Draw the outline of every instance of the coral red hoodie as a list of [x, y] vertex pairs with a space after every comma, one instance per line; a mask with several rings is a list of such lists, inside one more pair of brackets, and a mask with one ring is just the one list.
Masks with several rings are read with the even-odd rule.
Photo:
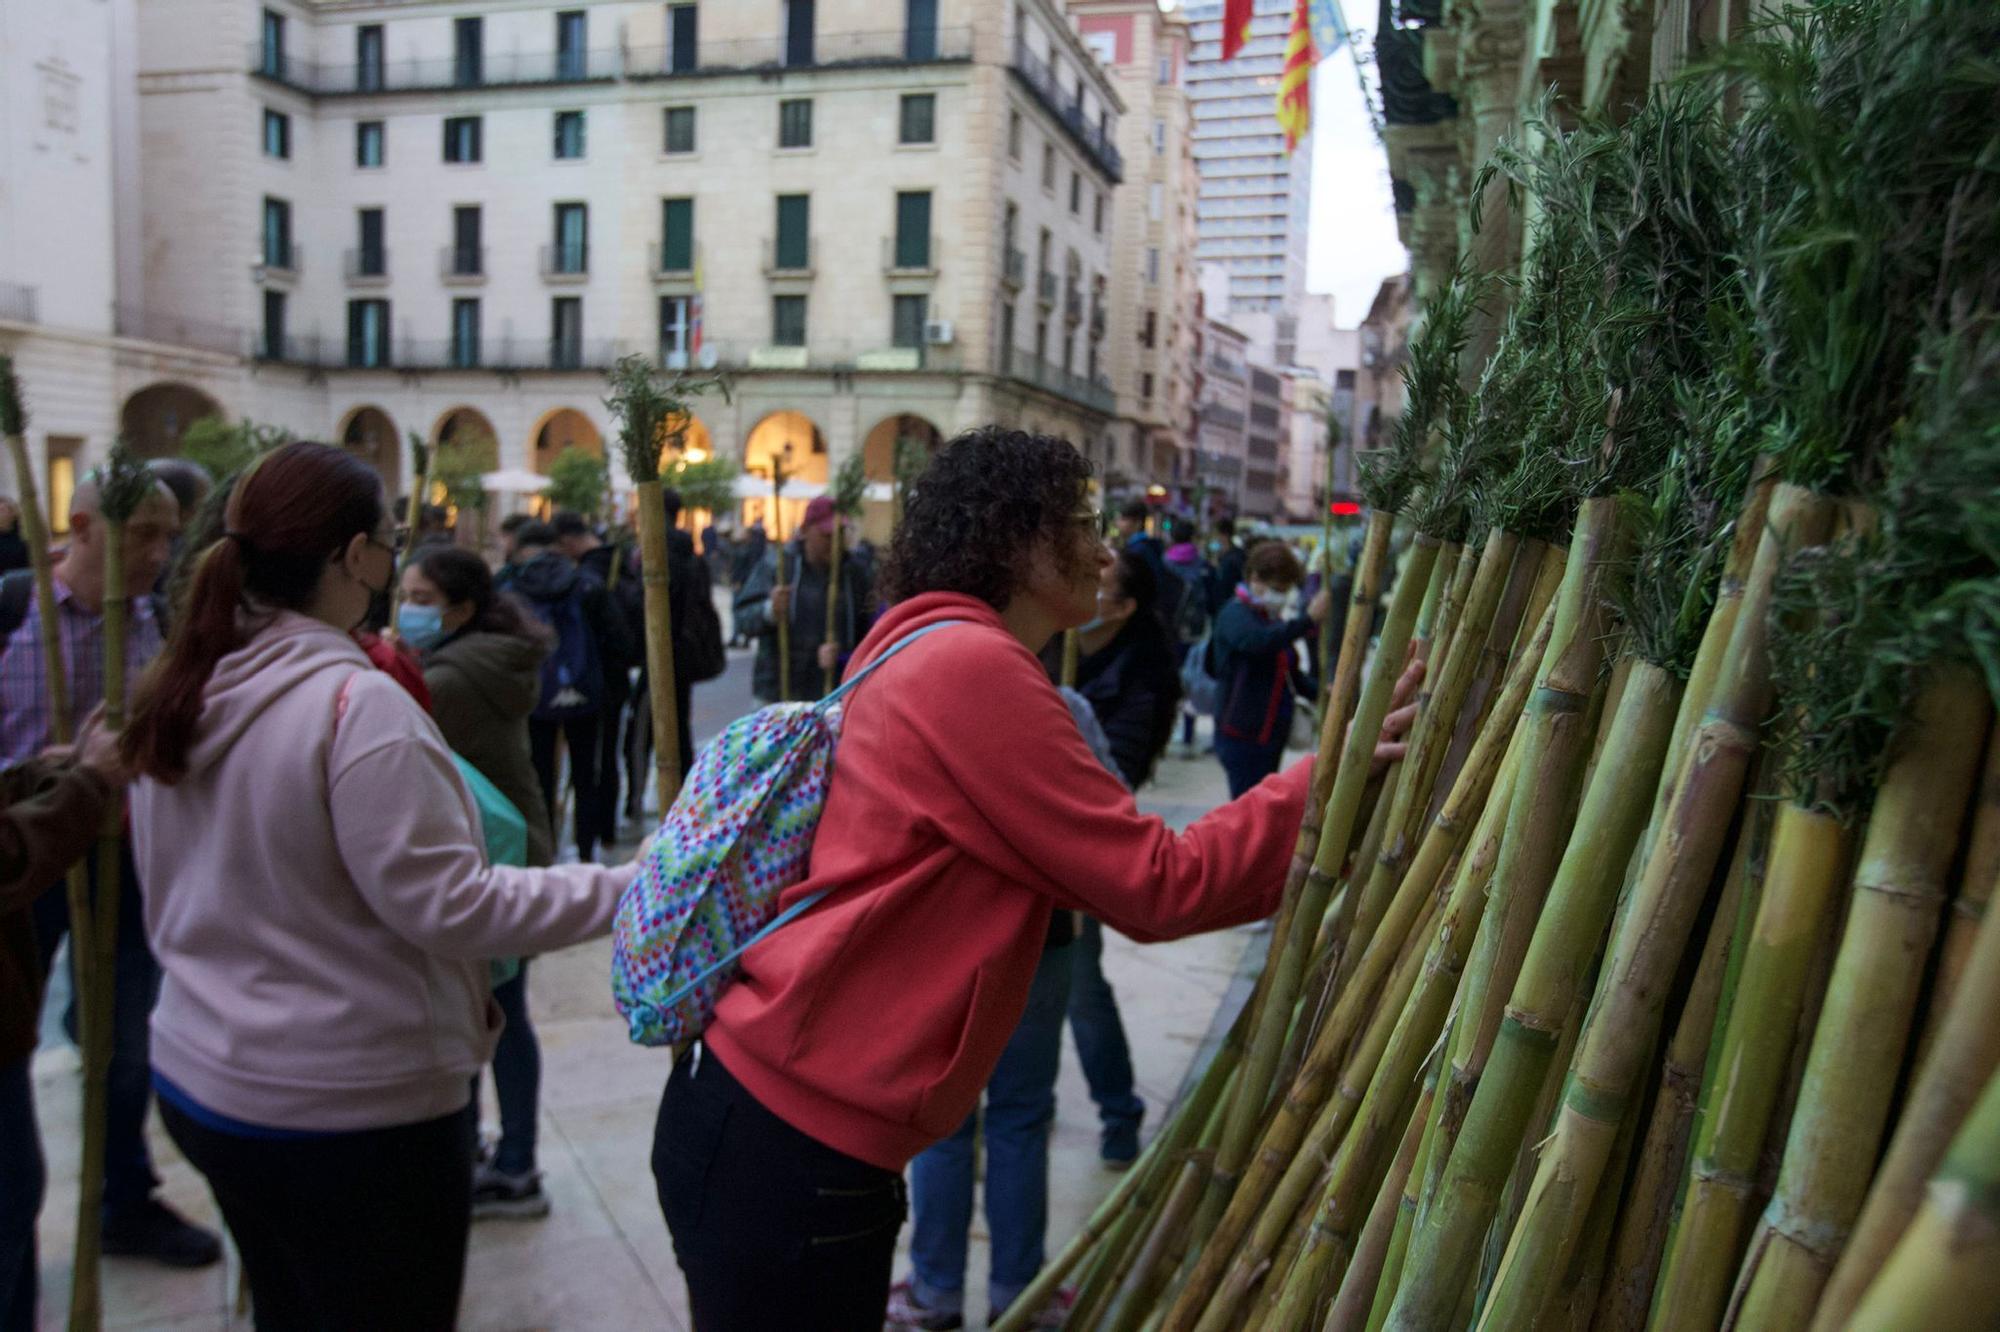
[[854, 655], [855, 670], [914, 628], [945, 619], [969, 622], [927, 636], [884, 665], [849, 697], [833, 778], [806, 880], [786, 893], [783, 904], [830, 885], [829, 899], [746, 955], [740, 979], [725, 991], [705, 1040], [761, 1103], [796, 1128], [848, 1155], [893, 1170], [955, 1130], [974, 1106], [1023, 1010], [1053, 909], [1082, 909], [1140, 941], [1177, 937], [1260, 919], [1275, 910], [1303, 810], [1309, 770], [1304, 761], [1176, 834], [1157, 817], [1138, 813], [1132, 794], [1094, 758], [1037, 660], [982, 601], [934, 592], [887, 611]]

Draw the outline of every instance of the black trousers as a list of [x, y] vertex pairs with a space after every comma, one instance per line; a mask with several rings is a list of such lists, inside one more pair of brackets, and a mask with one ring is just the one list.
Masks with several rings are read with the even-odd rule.
[[606, 816], [598, 764], [598, 742], [603, 718], [598, 713], [557, 722], [530, 718], [531, 761], [542, 786], [547, 803], [552, 835], [560, 842], [561, 830], [555, 823], [561, 792], [559, 787], [556, 742], [559, 735], [564, 740], [569, 758], [569, 770], [575, 793], [574, 828], [579, 860], [590, 860], [600, 839]]
[[[626, 723], [624, 748], [627, 765], [628, 794], [626, 806], [627, 819], [637, 820], [641, 817], [643, 793], [652, 775], [653, 732], [648, 681], [642, 675], [640, 689], [634, 696]], [[684, 781], [692, 767], [694, 754], [691, 726], [691, 682], [683, 677], [676, 680], [676, 709], [678, 719], [680, 772]]]
[[363, 1328], [408, 1332], [441, 1332], [456, 1326], [469, 1226], [475, 1121], [473, 1108], [410, 1125], [291, 1142], [245, 1137], [205, 1128], [163, 1101], [162, 1119], [175, 1144], [206, 1179], [242, 1255], [258, 1332], [343, 1332]]
[[878, 1332], [884, 1321], [897, 1236], [907, 1213], [907, 1194], [900, 1174], [846, 1156], [790, 1126], [762, 1106], [708, 1050], [699, 1046], [676, 1065], [664, 1093], [654, 1135], [653, 1167], [662, 1210], [688, 1287], [696, 1332], [763, 1332], [781, 1328], [833, 1332]]

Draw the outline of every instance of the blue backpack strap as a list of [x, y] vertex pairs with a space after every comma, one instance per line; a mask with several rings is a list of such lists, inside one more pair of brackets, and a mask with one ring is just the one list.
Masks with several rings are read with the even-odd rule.
[[849, 678], [815, 705], [818, 711], [823, 712], [842, 699], [879, 667], [905, 648], [932, 632], [967, 622], [958, 620], [944, 620], [918, 628], [898, 639], [861, 670]]
[[707, 981], [732, 966], [751, 948], [816, 905], [831, 892], [832, 888], [825, 888], [807, 895], [778, 915], [725, 955], [708, 966], [656, 1007], [663, 1011], [671, 1009]]

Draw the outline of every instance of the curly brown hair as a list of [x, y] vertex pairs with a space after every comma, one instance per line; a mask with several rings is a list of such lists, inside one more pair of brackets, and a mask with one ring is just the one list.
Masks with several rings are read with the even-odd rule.
[[926, 592], [949, 591], [971, 596], [1003, 611], [1026, 575], [1027, 563], [1038, 537], [1049, 539], [1063, 573], [1081, 577], [1094, 556], [1076, 537], [1074, 525], [1084, 501], [1092, 466], [1072, 444], [1061, 438], [991, 425], [968, 430], [945, 443], [914, 482], [886, 558], [880, 588], [891, 604]]

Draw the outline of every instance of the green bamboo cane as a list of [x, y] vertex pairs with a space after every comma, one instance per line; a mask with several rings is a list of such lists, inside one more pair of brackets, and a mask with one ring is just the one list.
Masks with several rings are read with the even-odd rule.
[[1325, 1324], [1326, 1332], [1360, 1332], [1367, 1324], [1389, 1254], [1406, 1189], [1429, 1120], [1428, 1109], [1437, 1084], [1434, 1077], [1426, 1077], [1404, 1126], [1404, 1133], [1388, 1173], [1377, 1192], [1353, 1256]]
[[[1431, 634], [1432, 660], [1443, 662], [1449, 652], [1483, 555], [1482, 548], [1455, 542], [1447, 542], [1446, 554], [1456, 553], [1447, 570], [1447, 583]], [[1424, 683], [1426, 695], [1432, 691], [1433, 677], [1428, 674]], [[1446, 565], [1446, 557], [1441, 553], [1440, 566]]]
[[1389, 549], [1395, 521], [1393, 512], [1372, 511], [1364, 532], [1360, 557], [1350, 586], [1349, 605], [1343, 624], [1340, 648], [1322, 714], [1321, 742], [1314, 769], [1313, 795], [1308, 810], [1321, 811], [1331, 792], [1344, 730], [1354, 709], [1359, 690], [1375, 614], [1389, 562]]
[[[420, 435], [412, 431], [409, 438], [412, 461], [410, 494], [407, 498], [404, 528], [407, 540], [413, 543], [420, 528], [425, 498], [429, 484], [431, 449]], [[392, 581], [387, 623], [394, 628], [402, 598], [402, 579], [398, 577]], [[414, 552], [404, 551], [404, 561], [408, 561]]]
[[1397, 1291], [1417, 1213], [1421, 1188], [1436, 1120], [1432, 1113], [1442, 1067], [1441, 1058], [1434, 1061], [1427, 1076], [1417, 1118], [1422, 1122], [1412, 1125], [1419, 1133], [1419, 1147], [1398, 1201], [1393, 1231], [1380, 1273], [1371, 1289], [1372, 1302], [1367, 1310], [1366, 1332], [1377, 1332], [1385, 1325]]
[[[1644, 829], [1680, 692], [1680, 684], [1666, 669], [1649, 662], [1635, 666], [1623, 708], [1607, 725], [1610, 742], [1598, 778], [1587, 792], [1498, 1029], [1493, 1050], [1454, 1145], [1428, 1223], [1414, 1243], [1407, 1271], [1436, 1286], [1425, 1306], [1434, 1311], [1455, 1300], [1489, 1226], [1547, 1077], [1567, 1019], [1611, 915], [1626, 865]], [[1555, 688], [1567, 699], [1588, 688], [1589, 674], [1563, 672], [1560, 664], [1545, 677], [1544, 693]], [[1598, 664], [1584, 655], [1578, 664], [1591, 675]]]
[[[1260, 1143], [1251, 1170], [1213, 1232], [1183, 1292], [1182, 1300], [1204, 1300], [1236, 1256], [1237, 1243], [1258, 1215], [1266, 1211], [1267, 1193], [1282, 1177], [1279, 1196], [1292, 1198], [1291, 1209], [1297, 1208], [1304, 1181], [1288, 1170], [1300, 1156], [1296, 1150], [1308, 1123], [1314, 1122], [1348, 1045], [1369, 1013], [1374, 995], [1396, 958], [1386, 947], [1367, 952], [1321, 1029], [1312, 1053]], [[1426, 899], [1469, 836], [1477, 848], [1496, 834], [1495, 810], [1513, 784], [1500, 782], [1517, 732], [1498, 725], [1484, 733], [1452, 796], [1431, 826], [1396, 906], [1411, 913]], [[1501, 704], [1503, 717], [1517, 714], [1535, 677], [1534, 664], [1515, 671]], [[1483, 894], [1485, 877], [1464, 874], [1461, 886]], [[1262, 1232], [1250, 1251], [1268, 1253], [1274, 1237]], [[1383, 937], [1401, 932], [1402, 912], [1394, 912]], [[1553, 628], [1553, 615], [1547, 616], [1539, 637], [1545, 645]], [[1473, 833], [1474, 811], [1481, 810], [1479, 833]]]
[[1918, 1327], [1928, 1332], [1987, 1332], [2000, 1323], [2000, 1073], [1989, 1080], [1926, 1189], [1922, 1205], [1863, 1298], [1848, 1326], [1854, 1332], [1901, 1332]]
[[1641, 1104], [1636, 1100], [1628, 1106], [1608, 1177], [1614, 1184], [1599, 1189], [1584, 1226], [1584, 1240], [1560, 1284], [1545, 1294], [1544, 1314], [1537, 1326], [1555, 1332], [1586, 1332], [1591, 1327], [1625, 1193], [1616, 1183], [1622, 1180], [1638, 1141]]
[[1826, 500], [1786, 484], [1773, 494], [1771, 510], [1711, 705], [1674, 781], [1674, 793], [1615, 934], [1609, 958], [1609, 989], [1600, 1022], [1585, 1034], [1553, 1134], [1544, 1151], [1531, 1194], [1511, 1240], [1483, 1326], [1525, 1329], [1538, 1306], [1540, 1294], [1570, 1260], [1622, 1124], [1623, 1112], [1654, 1041], [1668, 989], [1716, 867], [1770, 700], [1767, 623], [1773, 580], [1787, 548], [1823, 541], [1832, 515]]
[[[1382, 725], [1438, 550], [1437, 540], [1419, 535], [1412, 548], [1345, 741], [1310, 870], [1299, 893], [1297, 910], [1286, 934], [1225, 1130], [1216, 1168], [1195, 1229], [1195, 1249], [1203, 1248], [1212, 1225], [1205, 1218], [1220, 1219], [1256, 1139], [1307, 957], [1336, 878], [1345, 861], [1371, 766], [1374, 745]], [[1186, 1316], [1177, 1308], [1165, 1326], [1184, 1332]]]
[[1175, 1251], [1187, 1242], [1189, 1228], [1213, 1159], [1210, 1151], [1190, 1152], [1168, 1197], [1159, 1224], [1151, 1231], [1144, 1247], [1099, 1325], [1109, 1332], [1133, 1332], [1143, 1323], [1161, 1286], [1179, 1265], [1181, 1255]]
[[[1329, 416], [1328, 428], [1329, 434], [1324, 476], [1322, 526], [1319, 554], [1322, 587], [1330, 587], [1334, 574], [1333, 542], [1335, 527], [1333, 519], [1333, 497], [1339, 427]], [[1318, 701], [1323, 714], [1326, 710], [1332, 694], [1335, 647], [1332, 618], [1330, 614], [1319, 624], [1317, 636], [1317, 657], [1321, 679]]]
[[1814, 1328], [1840, 1327], [1859, 1305], [1861, 1298], [1920, 1209], [1927, 1179], [1934, 1173], [1986, 1084], [2000, 1067], [2000, 1025], [1993, 1018], [2000, 1010], [2000, 915], [1989, 915], [1982, 923], [1971, 946], [1962, 956], [1959, 977], [1947, 1002], [1948, 1012], [1905, 1102], [1888, 1149], [1855, 1226], [1817, 1309]]
[[1716, 1324], [1726, 1306], [1749, 1214], [1757, 1162], [1771, 1124], [1806, 995], [1808, 976], [1849, 869], [1852, 830], [1835, 817], [1788, 801], [1777, 811], [1763, 896], [1747, 944], [1732, 1009], [1721, 1039], [1715, 1069], [1702, 1098], [1703, 1112], [1691, 1154], [1685, 1197], [1666, 1257], [1651, 1325], [1659, 1330]]
[[1864, 1201], [1896, 1088], [1884, 1071], [1898, 1067], [1910, 1036], [1926, 958], [1938, 929], [1947, 879], [1990, 719], [1985, 684], [1968, 667], [1944, 666], [1917, 699], [1907, 747], [1884, 773], [1855, 876], [1854, 895], [1789, 1133], [1778, 1188], [1754, 1236], [1732, 1300], [1731, 1323], [1739, 1327], [1800, 1326], [1810, 1317]]
[[1432, 815], [1460, 771], [1474, 739], [1490, 718], [1497, 690], [1533, 636], [1545, 610], [1554, 601], [1567, 560], [1567, 552], [1535, 537], [1522, 540], [1483, 650], [1451, 736], [1433, 780]]
[[1668, 1045], [1635, 1176], [1615, 1240], [1608, 1281], [1599, 1303], [1598, 1322], [1606, 1328], [1639, 1329], [1646, 1325], [1689, 1158], [1700, 1096], [1710, 1080], [1707, 1070], [1716, 1030], [1728, 1022], [1745, 952], [1761, 898], [1774, 804], [1753, 798], [1746, 813], [1689, 992]]
[[1928, 1052], [1947, 1013], [1982, 928], [2000, 871], [2000, 725], [1988, 737], [1979, 792], [1958, 889], [1949, 909], [1917, 1067], [1921, 1069], [1928, 1061]]

